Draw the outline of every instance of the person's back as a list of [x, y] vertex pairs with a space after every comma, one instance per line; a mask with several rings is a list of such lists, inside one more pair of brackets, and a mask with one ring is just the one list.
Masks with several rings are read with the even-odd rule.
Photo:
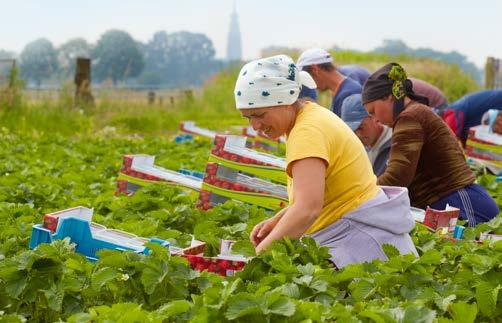
[[[362, 203], [376, 196], [378, 192], [378, 188], [376, 184], [376, 179], [362, 143], [345, 123], [326, 109], [314, 103], [307, 103], [298, 114], [294, 127], [286, 140], [286, 160], [288, 164], [306, 152], [314, 150], [325, 157], [329, 164], [326, 170], [326, 189], [323, 209], [320, 216], [306, 233], [311, 233], [319, 230], [332, 223], [346, 213], [356, 208]], [[295, 201], [290, 193], [290, 205]], [[361, 175], [356, 178], [352, 175], [357, 174]]]
[[342, 106], [345, 99], [354, 94], [361, 94], [362, 90], [361, 85], [354, 80], [348, 77], [346, 77], [337, 90], [336, 94], [333, 98], [331, 106], [331, 110], [340, 118], [342, 114]]
[[463, 97], [451, 104], [451, 108], [455, 114], [457, 119], [462, 120], [462, 125], [460, 125], [459, 134], [463, 142], [467, 139], [469, 128], [480, 125], [483, 114], [490, 109], [497, 109], [502, 110], [502, 90], [487, 90], [485, 91], [481, 91], [469, 94]]
[[453, 134], [439, 116], [433, 113], [429, 107], [412, 101], [404, 111], [400, 113], [395, 122], [393, 132], [393, 142], [399, 142], [399, 149], [392, 148], [390, 157], [386, 172], [378, 179], [379, 185], [394, 185], [408, 187], [412, 206], [423, 208], [436, 202], [439, 198], [473, 183], [476, 178], [465, 162], [464, 155]]
[[337, 67], [338, 71], [342, 74], [356, 81], [362, 86], [363, 86], [365, 81], [367, 80], [370, 75], [369, 71], [363, 67], [362, 67], [358, 65], [352, 64], [350, 65], [341, 65]]
[[443, 93], [436, 87], [431, 84], [419, 79], [409, 77], [413, 85], [413, 90], [416, 94], [427, 98], [429, 102], [428, 101], [428, 106], [437, 110], [441, 110], [447, 107], [447, 101]]

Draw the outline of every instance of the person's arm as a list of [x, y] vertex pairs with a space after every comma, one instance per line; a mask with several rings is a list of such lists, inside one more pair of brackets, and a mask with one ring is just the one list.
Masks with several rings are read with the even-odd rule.
[[268, 219], [264, 220], [259, 223], [255, 225], [250, 235], [250, 239], [254, 246], [256, 247], [272, 230], [285, 213], [287, 211], [288, 207], [282, 209], [272, 217]]
[[295, 239], [301, 237], [306, 230], [313, 224], [321, 212], [324, 202], [326, 162], [319, 158], [310, 157], [293, 162], [291, 169], [294, 188], [294, 203], [290, 205], [268, 235], [260, 242], [256, 248], [256, 252], [259, 253], [268, 247], [274, 241], [287, 237]]
[[424, 142], [424, 134], [423, 129], [419, 122], [409, 116], [398, 120], [393, 130], [392, 143], [387, 167], [384, 173], [378, 177], [378, 185], [408, 187], [416, 176], [416, 170]]

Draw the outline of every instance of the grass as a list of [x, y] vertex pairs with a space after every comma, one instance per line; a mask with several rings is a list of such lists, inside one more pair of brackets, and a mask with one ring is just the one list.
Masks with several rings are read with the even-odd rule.
[[[65, 84], [56, 99], [38, 99], [32, 102], [28, 96], [23, 97], [18, 90], [14, 95], [0, 92], [0, 126], [16, 132], [37, 134], [56, 133], [66, 136], [89, 136], [105, 134], [152, 136], [176, 133], [182, 120], [194, 120], [202, 127], [217, 130], [225, 130], [237, 125], [246, 125], [246, 121], [235, 108], [233, 91], [240, 66], [235, 66], [220, 73], [207, 81], [203, 88], [197, 91], [193, 98], [180, 95], [173, 105], [165, 99], [152, 105], [147, 104], [145, 94], [125, 96], [138, 99], [118, 100], [114, 92], [101, 96], [94, 107], [73, 108], [73, 88]], [[384, 54], [365, 53], [349, 51], [337, 51], [332, 53], [337, 64], [359, 64], [373, 71], [392, 60], [402, 64], [410, 75], [427, 81], [442, 89], [450, 103], [470, 92], [478, 90], [476, 82], [456, 66], [429, 59], [420, 59], [403, 56], [392, 56]], [[324, 93], [320, 98], [320, 103], [325, 106], [329, 106], [331, 101], [329, 94]]]

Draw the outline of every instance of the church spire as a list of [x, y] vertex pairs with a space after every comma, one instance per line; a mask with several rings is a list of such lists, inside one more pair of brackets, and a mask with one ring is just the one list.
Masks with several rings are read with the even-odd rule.
[[233, 7], [233, 11], [231, 15], [230, 26], [227, 42], [227, 60], [232, 61], [240, 61], [242, 58], [241, 40], [240, 31], [237, 12], [236, 7], [236, 2], [234, 1]]

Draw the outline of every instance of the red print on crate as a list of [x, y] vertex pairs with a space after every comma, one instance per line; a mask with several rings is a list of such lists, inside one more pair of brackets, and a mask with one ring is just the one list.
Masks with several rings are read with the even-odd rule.
[[427, 207], [425, 214], [424, 223], [427, 226], [435, 230], [440, 228], [447, 227], [449, 231], [453, 231], [457, 221], [460, 211], [458, 208], [451, 207], [446, 210], [438, 210]]

